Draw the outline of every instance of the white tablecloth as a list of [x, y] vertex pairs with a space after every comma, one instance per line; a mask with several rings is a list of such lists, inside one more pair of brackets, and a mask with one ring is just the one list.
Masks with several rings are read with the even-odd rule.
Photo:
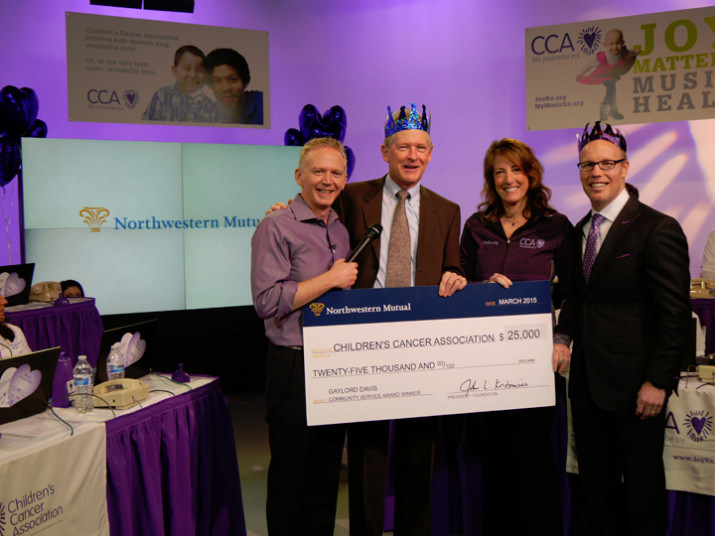
[[696, 377], [685, 377], [680, 380], [678, 393], [671, 396], [668, 403], [665, 438], [664, 461], [666, 472], [666, 487], [671, 490], [676, 490], [709, 495], [715, 495], [715, 431], [713, 431], [713, 420], [715, 416], [715, 387], [711, 384], [704, 384]]
[[106, 498], [106, 433], [104, 423], [114, 417], [138, 411], [145, 407], [213, 381], [213, 378], [194, 377], [189, 384], [178, 385], [152, 374], [141, 380], [152, 388], [148, 399], [137, 406], [124, 410], [95, 409], [87, 414], [79, 414], [72, 408], [56, 408], [56, 412], [74, 427], [74, 434], [48, 410], [40, 414], [0, 426], [0, 534], [14, 534], [52, 536], [64, 536], [68, 534], [80, 534], [84, 536], [109, 536], [109, 527]]

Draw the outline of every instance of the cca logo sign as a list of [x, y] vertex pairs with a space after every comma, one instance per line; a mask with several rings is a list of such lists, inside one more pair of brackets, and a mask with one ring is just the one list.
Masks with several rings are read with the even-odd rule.
[[90, 103], [95, 104], [120, 104], [120, 100], [118, 95], [115, 90], [95, 89], [90, 89], [87, 94], [87, 98]]
[[574, 46], [568, 33], [563, 34], [565, 35], [560, 36], [556, 34], [551, 34], [547, 36], [537, 36], [532, 39], [531, 46], [531, 50], [535, 55], [552, 54], [558, 54], [565, 50], [575, 51]]

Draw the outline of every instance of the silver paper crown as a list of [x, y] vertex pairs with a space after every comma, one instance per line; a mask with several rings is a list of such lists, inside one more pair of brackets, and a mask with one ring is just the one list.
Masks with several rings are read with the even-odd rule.
[[602, 129], [601, 125], [601, 121], [596, 121], [590, 133], [588, 130], [589, 123], [587, 123], [580, 138], [577, 138], [578, 149], [579, 153], [587, 143], [601, 139], [611, 142], [620, 148], [625, 152], [627, 152], [627, 143], [625, 138], [621, 132], [607, 123], [605, 129]]

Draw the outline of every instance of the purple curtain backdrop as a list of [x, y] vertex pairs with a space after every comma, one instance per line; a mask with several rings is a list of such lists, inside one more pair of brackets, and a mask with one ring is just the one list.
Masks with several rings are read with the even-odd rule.
[[[379, 151], [387, 105], [425, 103], [432, 112], [435, 150], [423, 184], [460, 203], [464, 220], [474, 211], [479, 201], [482, 182], [482, 157], [491, 140], [504, 137], [520, 138], [531, 145], [546, 166], [545, 181], [554, 191], [553, 205], [575, 221], [585, 214], [588, 206], [577, 179], [575, 141], [576, 129], [530, 132], [525, 127], [524, 29], [530, 27], [712, 6], [711, 0], [665, 0], [655, 5], [647, 0], [584, 3], [558, 0], [546, 4], [521, 0], [506, 0], [500, 3], [463, 0], [366, 0], [362, 2], [332, 2], [313, 0], [298, 3], [220, 0], [198, 1], [192, 14], [92, 6], [85, 0], [4, 2], [0, 7], [0, 34], [4, 41], [1, 83], [34, 88], [40, 100], [39, 114], [49, 126], [49, 136], [59, 138], [282, 145], [284, 132], [295, 125], [303, 105], [312, 103], [321, 111], [340, 104], [348, 115], [345, 141], [354, 150], [357, 162], [351, 181], [369, 180], [387, 172]], [[270, 33], [271, 129], [241, 129], [158, 125], [129, 125], [74, 122], [68, 119], [65, 32], [65, 11], [260, 30]], [[678, 217], [685, 229], [691, 247], [691, 272], [697, 275], [708, 231], [715, 227], [715, 170], [707, 143], [715, 131], [715, 120], [628, 127], [633, 136], [631, 173], [649, 203]], [[17, 254], [19, 232], [15, 217], [11, 222], [10, 244]], [[676, 173], [655, 179], [672, 165], [683, 167]], [[4, 252], [6, 235], [0, 232], [0, 252]]]

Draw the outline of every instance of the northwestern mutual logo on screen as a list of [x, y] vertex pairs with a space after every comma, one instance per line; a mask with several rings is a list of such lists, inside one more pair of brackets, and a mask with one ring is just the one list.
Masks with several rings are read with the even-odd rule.
[[[191, 218], [187, 219], [165, 218], [158, 218], [154, 215], [140, 219], [124, 217], [113, 217], [113, 230], [173, 230], [196, 229], [243, 228], [256, 228], [261, 218], [256, 218], [233, 216], [223, 216], [219, 218]], [[80, 210], [79, 214], [92, 232], [99, 232], [102, 226], [108, 219], [110, 212], [106, 207], [85, 207]]]

